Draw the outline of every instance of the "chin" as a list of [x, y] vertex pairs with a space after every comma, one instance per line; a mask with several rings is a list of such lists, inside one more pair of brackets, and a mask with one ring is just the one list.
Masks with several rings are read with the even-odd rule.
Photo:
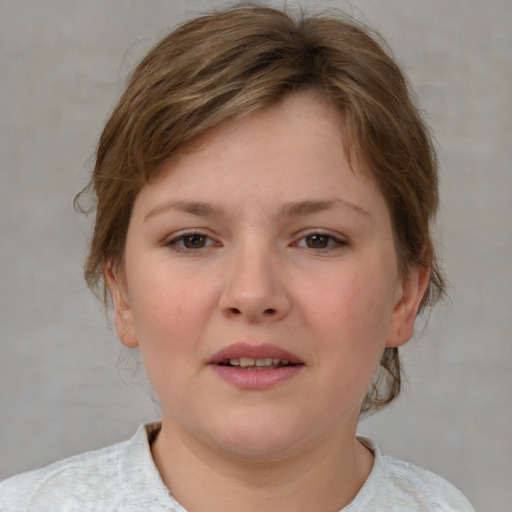
[[280, 422], [271, 421], [267, 418], [256, 418], [252, 416], [230, 423], [214, 441], [222, 451], [230, 453], [232, 457], [247, 461], [262, 462], [267, 462], [291, 456], [301, 443], [303, 444], [305, 436], [300, 434], [296, 425], [287, 425]]

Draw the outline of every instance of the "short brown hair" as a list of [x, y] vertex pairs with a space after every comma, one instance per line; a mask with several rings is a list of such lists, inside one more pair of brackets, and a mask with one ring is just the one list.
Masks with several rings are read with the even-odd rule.
[[[346, 15], [317, 15], [293, 14], [261, 6], [244, 4], [227, 10], [204, 15], [183, 24], [160, 41], [142, 60], [132, 73], [126, 89], [106, 124], [97, 148], [95, 168], [88, 188], [96, 195], [96, 220], [85, 271], [86, 282], [95, 291], [103, 284], [104, 300], [108, 293], [103, 280], [104, 264], [122, 265], [125, 240], [134, 200], [140, 188], [159, 172], [160, 164], [184, 144], [220, 123], [278, 102], [283, 96], [304, 88], [313, 88], [338, 107], [345, 121], [347, 150], [362, 159], [377, 181], [390, 209], [400, 270], [405, 276], [412, 263], [429, 264], [431, 271], [430, 283], [420, 309], [437, 301], [444, 291], [443, 276], [438, 266], [430, 229], [438, 206], [438, 187], [436, 158], [429, 133], [412, 99], [406, 78], [377, 34]], [[362, 411], [380, 408], [392, 401], [400, 391], [401, 370], [398, 349], [389, 347], [384, 353], [379, 371], [363, 403]]]

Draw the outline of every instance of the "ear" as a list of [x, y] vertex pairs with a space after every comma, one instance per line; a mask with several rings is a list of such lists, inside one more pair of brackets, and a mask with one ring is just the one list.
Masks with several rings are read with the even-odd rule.
[[407, 276], [398, 284], [396, 297], [386, 344], [386, 347], [398, 347], [406, 343], [413, 336], [415, 321], [422, 299], [428, 287], [430, 276], [430, 263], [429, 258], [425, 258], [426, 263], [416, 263], [410, 268]]
[[124, 274], [116, 270], [110, 262], [104, 264], [104, 277], [110, 292], [112, 298], [114, 311], [114, 321], [117, 334], [122, 343], [129, 348], [134, 348], [138, 346], [138, 342], [134, 326], [133, 315], [131, 308]]

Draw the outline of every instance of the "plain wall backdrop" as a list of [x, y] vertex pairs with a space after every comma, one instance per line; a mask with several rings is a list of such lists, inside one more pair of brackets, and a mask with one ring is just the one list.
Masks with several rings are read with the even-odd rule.
[[[97, 138], [132, 66], [158, 38], [195, 13], [224, 4], [216, 1], [140, 0], [0, 0], [0, 479], [78, 453], [129, 438], [138, 424], [159, 417], [144, 377], [108, 327], [100, 305], [86, 288], [81, 274], [91, 222], [73, 212], [72, 197], [86, 182]], [[349, 3], [342, 1], [302, 2], [303, 7], [337, 6], [364, 19], [383, 34], [410, 77], [438, 142], [442, 181], [442, 204], [439, 233], [444, 266], [450, 280], [450, 300], [433, 311], [429, 324], [405, 350], [409, 381], [398, 404], [361, 424], [361, 431], [378, 439], [385, 452], [440, 473], [462, 489], [479, 511], [494, 512], [509, 511], [512, 501], [511, 469], [512, 379], [512, 263], [512, 170], [512, 3], [508, 0], [362, 0]]]

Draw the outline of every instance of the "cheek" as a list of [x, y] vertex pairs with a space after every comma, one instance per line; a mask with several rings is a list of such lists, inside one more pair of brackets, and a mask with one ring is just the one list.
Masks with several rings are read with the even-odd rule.
[[308, 301], [305, 308], [316, 313], [309, 316], [309, 328], [316, 332], [316, 353], [330, 369], [332, 375], [338, 375], [346, 386], [357, 385], [366, 388], [366, 381], [370, 381], [378, 366], [385, 347], [393, 306], [392, 280], [377, 278], [385, 274], [364, 272], [366, 268], [362, 267], [357, 271], [352, 273], [347, 277], [334, 280]]
[[194, 320], [191, 308], [186, 305], [193, 300], [190, 295], [182, 296], [177, 289], [172, 292], [161, 293], [153, 289], [152, 293], [146, 295], [145, 299], [139, 295], [137, 300], [133, 301], [132, 306], [135, 328], [141, 346], [152, 345], [159, 345], [165, 347], [177, 346], [183, 338], [189, 337], [192, 343], [194, 331], [199, 329], [199, 325]]
[[133, 313], [135, 328], [144, 365], [148, 378], [160, 401], [165, 408], [172, 407], [185, 406], [183, 394], [178, 391], [186, 388], [190, 390], [194, 389], [195, 383], [194, 377], [201, 365], [200, 350], [200, 342], [202, 329], [200, 316], [198, 312], [199, 305], [195, 302], [193, 294], [183, 294], [182, 290], [157, 289], [153, 288], [151, 293], [139, 294], [133, 305]]
[[320, 322], [334, 334], [345, 335], [358, 345], [366, 341], [370, 342], [385, 339], [391, 315], [393, 303], [392, 299], [393, 295], [390, 285], [376, 279], [367, 279], [355, 272], [354, 276], [332, 282], [308, 301], [310, 310], [316, 310], [316, 316], [323, 318]]
[[[157, 362], [168, 354], [172, 355], [171, 362], [179, 360], [185, 353], [193, 349], [201, 331], [202, 324], [206, 319], [204, 307], [206, 299], [205, 290], [199, 289], [193, 279], [182, 276], [177, 279], [175, 274], [168, 271], [165, 266], [158, 266], [158, 262], [153, 262], [144, 268], [134, 267], [131, 274], [132, 279], [129, 283], [130, 300], [135, 328], [143, 356], [147, 359], [151, 356]], [[147, 268], [153, 269], [148, 273]]]

